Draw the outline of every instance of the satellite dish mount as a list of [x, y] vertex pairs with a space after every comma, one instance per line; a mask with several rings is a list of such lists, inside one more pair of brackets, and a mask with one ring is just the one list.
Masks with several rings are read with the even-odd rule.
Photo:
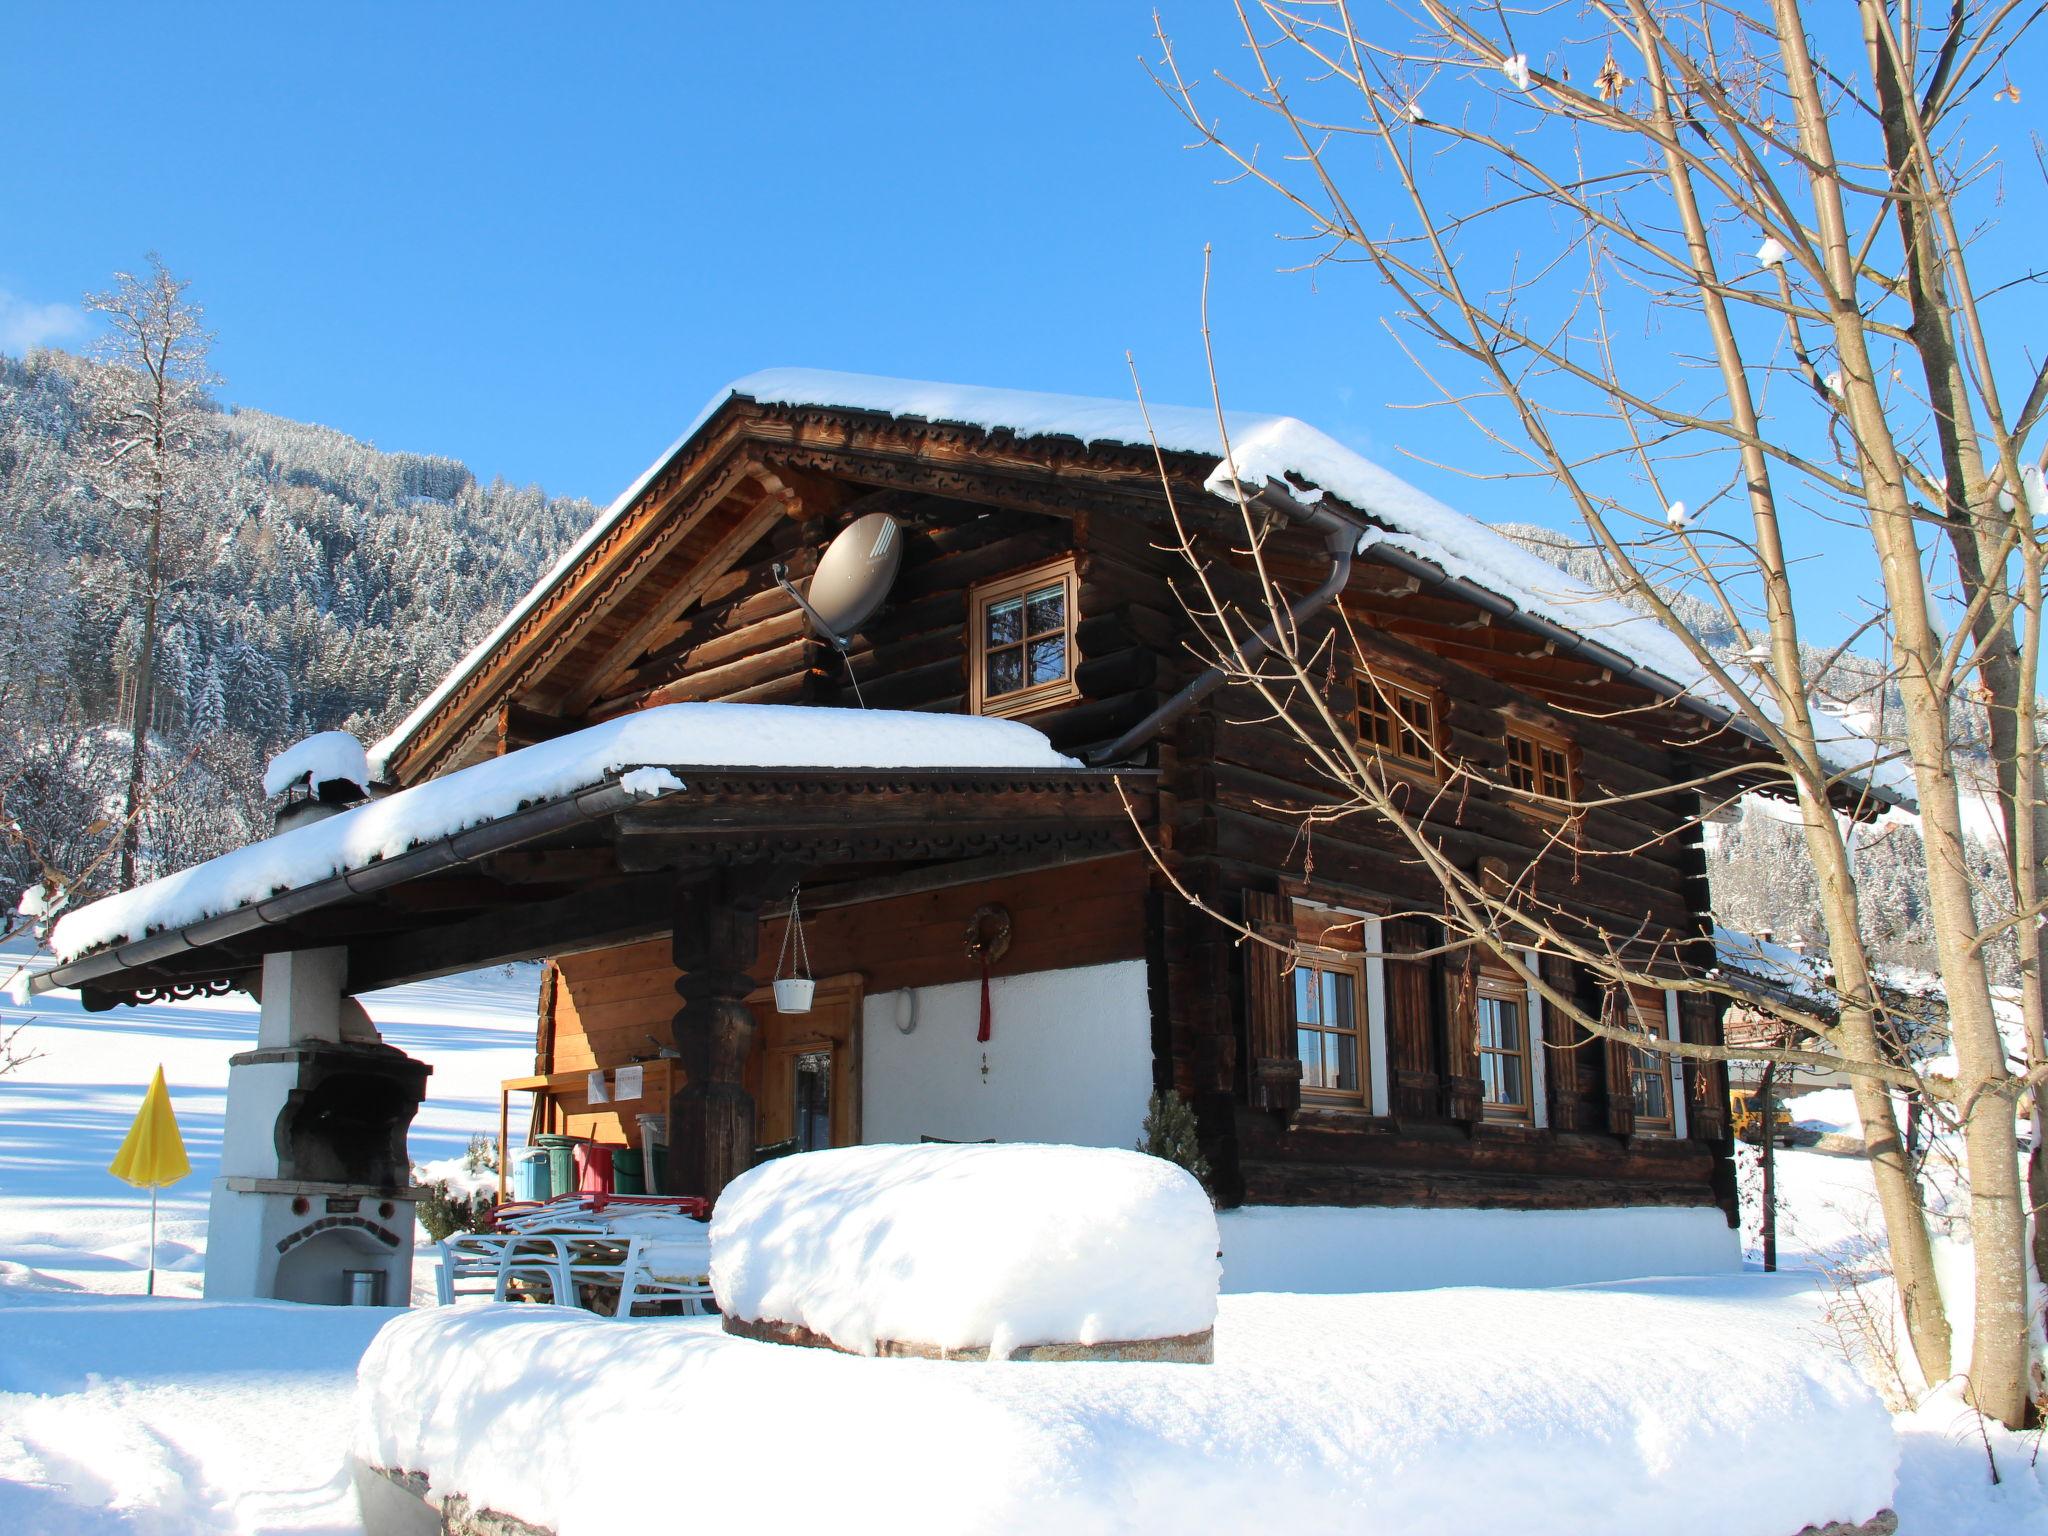
[[781, 561], [771, 567], [775, 581], [803, 611], [813, 631], [845, 656], [857, 631], [884, 602], [900, 567], [902, 551], [901, 525], [886, 512], [871, 512], [857, 519], [834, 538], [821, 557], [807, 594], [797, 591]]

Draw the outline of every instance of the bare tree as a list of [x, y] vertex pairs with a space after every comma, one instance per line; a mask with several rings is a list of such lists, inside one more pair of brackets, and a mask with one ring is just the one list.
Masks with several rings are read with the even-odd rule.
[[113, 289], [85, 297], [86, 309], [105, 317], [107, 332], [97, 351], [104, 368], [96, 378], [91, 483], [96, 494], [124, 521], [127, 537], [116, 540], [127, 551], [134, 577], [137, 641], [129, 676], [130, 759], [122, 807], [118, 886], [130, 889], [138, 879], [140, 809], [146, 793], [161, 609], [171, 582], [186, 574], [204, 545], [203, 501], [220, 420], [207, 394], [215, 381], [206, 364], [212, 335], [203, 328], [203, 309], [186, 298], [187, 282], [174, 277], [154, 252], [145, 274], [116, 273]]
[[[1381, 9], [1369, 34], [1344, 0], [1240, 0], [1244, 68], [1196, 86], [1162, 32], [1161, 84], [1206, 145], [1292, 207], [1314, 263], [1361, 263], [1395, 302], [1416, 367], [1510, 469], [1567, 496], [1619, 590], [1666, 626], [1699, 677], [1768, 749], [1775, 790], [1797, 801], [1834, 969], [1834, 1008], [1794, 1018], [1810, 1047], [1760, 1054], [1795, 1065], [1826, 1059], [1851, 1070], [1914, 1354], [1928, 1382], [1951, 1376], [1950, 1341], [1923, 1205], [1887, 1087], [1907, 1087], [1949, 1118], [1966, 1146], [1976, 1281], [1969, 1393], [1981, 1411], [2017, 1426], [2027, 1412], [2031, 1367], [2025, 1293], [2029, 1201], [2020, 1183], [2018, 1122], [2043, 1080], [2043, 799], [2036, 705], [2041, 634], [2040, 464], [2027, 462], [2048, 380], [1995, 331], [1994, 299], [2027, 277], [2021, 252], [1972, 239], [1995, 208], [1999, 162], [1967, 140], [1965, 111], [2018, 99], [2002, 71], [2036, 9], [1961, 1], [1938, 14], [1872, 0], [1810, 16], [1796, 0], [1610, 0], [1529, 10], [1431, 0]], [[1832, 662], [1802, 643], [1789, 515], [1803, 509], [1865, 544], [1868, 620], [1850, 643], [1880, 654], [1919, 808], [1956, 1075], [1923, 1078], [1897, 1057], [1863, 933], [1843, 802], [1854, 797], [1826, 710]], [[1288, 635], [1263, 657], [1250, 637], [1271, 618], [1198, 571], [1194, 608], [1228, 672], [1294, 731], [1344, 801], [1390, 824], [1440, 885], [1452, 942], [1497, 948], [1545, 999], [1596, 1035], [1617, 1030], [1514, 957], [1525, 947], [1570, 957], [1613, 986], [1672, 983], [1668, 955], [1644, 954], [1641, 935], [1588, 934], [1517, 871], [1460, 869], [1327, 701], [1317, 638]], [[2009, 851], [2004, 921], [1981, 923], [1964, 843], [1953, 710], [1966, 697], [1986, 708]], [[2016, 1072], [1998, 1031], [1984, 949], [2019, 932], [2026, 1053]], [[1686, 586], [1715, 605], [1738, 643], [1717, 655], [1673, 611], [1672, 587]], [[1243, 550], [1270, 599], [1259, 485], [1245, 485]], [[1727, 1050], [1642, 1036], [1638, 1048], [1713, 1058]], [[1731, 774], [1691, 786], [1722, 803], [1748, 783]], [[1475, 770], [1444, 761], [1446, 793]], [[1556, 803], [1567, 829], [1589, 804]]]

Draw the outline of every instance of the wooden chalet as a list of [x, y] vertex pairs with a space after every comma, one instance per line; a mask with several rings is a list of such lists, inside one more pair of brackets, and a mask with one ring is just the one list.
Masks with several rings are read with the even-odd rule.
[[[1724, 1073], [1582, 1036], [1482, 954], [1438, 954], [1440, 898], [1387, 830], [1353, 817], [1304, 839], [1294, 812], [1328, 797], [1298, 746], [1231, 688], [1203, 690], [1168, 499], [1200, 530], [1221, 581], [1248, 594], [1237, 508], [1205, 488], [1219, 459], [1207, 413], [1157, 413], [1158, 453], [1126, 406], [816, 374], [770, 373], [735, 384], [379, 750], [385, 795], [663, 704], [709, 702], [1006, 716], [1035, 728], [1080, 767], [904, 769], [672, 763], [677, 790], [636, 798], [613, 778], [236, 912], [67, 956], [49, 979], [103, 1006], [172, 990], [256, 984], [267, 955], [340, 953], [349, 994], [518, 958], [545, 958], [535, 1070], [540, 1125], [630, 1144], [636, 1112], [670, 1114], [668, 1188], [714, 1194], [765, 1145], [998, 1138], [1131, 1144], [1153, 1088], [1172, 1088], [1193, 1104], [1221, 1203], [1561, 1208], [1735, 1206]], [[1433, 771], [1422, 740], [1495, 780], [1558, 794], [1643, 794], [1765, 759], [1726, 716], [1657, 672], [1620, 632], [1572, 624], [1585, 593], [1557, 574], [1548, 610], [1491, 576], [1533, 560], [1476, 522], [1418, 524], [1415, 494], [1359, 460], [1361, 491], [1303, 470], [1265, 483], [1275, 521], [1268, 558], [1298, 600], [1335, 598], [1369, 656], [1337, 651], [1336, 692], [1366, 742], [1419, 780]], [[1588, 809], [1572, 836], [1484, 783], [1430, 807], [1428, 827], [1463, 867], [1537, 865], [1545, 893], [1585, 922], [1703, 971], [1715, 964], [1705, 867], [1685, 790]], [[876, 510], [897, 520], [905, 546], [889, 598], [842, 655], [816, 635], [776, 572], [801, 590], [831, 538]], [[810, 1013], [777, 1014], [768, 998], [794, 886], [818, 994]], [[1644, 1025], [1694, 1041], [1719, 1040], [1720, 1016], [1704, 994], [1660, 992], [1627, 1000]], [[1173, 886], [1300, 948], [1293, 966], [1191, 908]], [[638, 1065], [642, 1100], [591, 1104], [589, 1074]], [[1600, 1006], [1591, 979], [1552, 959], [1548, 980]], [[1355, 687], [1362, 660], [1384, 686]]]

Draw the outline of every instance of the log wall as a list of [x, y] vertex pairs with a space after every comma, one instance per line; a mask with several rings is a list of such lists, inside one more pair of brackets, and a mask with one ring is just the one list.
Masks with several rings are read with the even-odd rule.
[[[1246, 965], [1230, 931], [1191, 908], [1143, 858], [1134, 857], [815, 914], [808, 925], [816, 972], [860, 971], [870, 993], [971, 977], [961, 937], [977, 904], [1002, 901], [1017, 920], [1009, 972], [1146, 957], [1151, 978], [1156, 1079], [1193, 1103], [1223, 1199], [1501, 1205], [1732, 1204], [1720, 1073], [1685, 1072], [1695, 1136], [1661, 1145], [1630, 1133], [1625, 1064], [1555, 1019], [1547, 1043], [1550, 1129], [1502, 1128], [1477, 1119], [1476, 1084], [1452, 1040], [1449, 980], [1440, 961], [1397, 983], [1408, 1001], [1393, 1033], [1393, 1115], [1259, 1109], [1247, 1048]], [[890, 598], [843, 658], [812, 638], [770, 572], [781, 561], [800, 582], [836, 528], [874, 500], [857, 498], [836, 514], [775, 524], [592, 700], [588, 719], [682, 699], [955, 711], [966, 708], [970, 588], [1070, 552], [1077, 556], [1076, 699], [1030, 718], [1058, 747], [1078, 754], [1135, 724], [1197, 670], [1174, 581], [1187, 573], [1156, 510], [1114, 500], [1062, 515], [906, 492], [888, 506], [905, 524], [904, 563]], [[1476, 784], [1423, 809], [1429, 832], [1464, 869], [1535, 867], [1534, 890], [1590, 930], [1642, 934], [1639, 955], [1697, 951], [1705, 902], [1698, 850], [1680, 834], [1693, 803], [1666, 789], [1692, 772], [1674, 715], [1616, 713], [1642, 701], [1602, 676], [1363, 558], [1341, 600], [1350, 628], [1374, 666], [1436, 693], [1445, 752], [1498, 776], [1510, 721], [1540, 723], [1576, 744], [1583, 793], [1645, 797], [1587, 812], [1561, 847], [1552, 824]], [[1420, 944], [1442, 899], [1393, 830], [1356, 817], [1305, 836], [1297, 814], [1328, 798], [1296, 741], [1227, 689], [1161, 737], [1159, 843], [1171, 877], [1216, 912], [1238, 915], [1248, 891], [1412, 915]], [[560, 964], [551, 1071], [614, 1064], [668, 1036], [676, 976], [664, 943], [565, 958]], [[1300, 588], [1327, 568], [1313, 542], [1281, 534], [1269, 546], [1275, 570]], [[1336, 708], [1353, 707], [1360, 683], [1342, 647], [1328, 670]], [[1226, 594], [1249, 600], [1258, 590], [1247, 574], [1219, 561], [1211, 571]], [[1684, 1017], [1687, 1038], [1718, 1039], [1719, 1017], [1694, 1009]], [[757, 976], [769, 976], [781, 927], [768, 922]], [[1583, 980], [1561, 969], [1552, 982], [1578, 988]]]

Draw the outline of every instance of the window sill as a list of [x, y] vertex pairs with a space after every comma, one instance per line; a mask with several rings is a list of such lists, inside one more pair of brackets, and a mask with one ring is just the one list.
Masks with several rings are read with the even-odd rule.
[[1056, 685], [1044, 685], [1043, 689], [981, 701], [974, 713], [985, 718], [1018, 719], [1049, 711], [1079, 699], [1081, 695], [1077, 686], [1070, 677]]
[[1302, 1104], [1289, 1119], [1290, 1128], [1316, 1128], [1363, 1131], [1398, 1132], [1398, 1126], [1393, 1117], [1377, 1114], [1365, 1104], [1315, 1099], [1304, 1093]]

